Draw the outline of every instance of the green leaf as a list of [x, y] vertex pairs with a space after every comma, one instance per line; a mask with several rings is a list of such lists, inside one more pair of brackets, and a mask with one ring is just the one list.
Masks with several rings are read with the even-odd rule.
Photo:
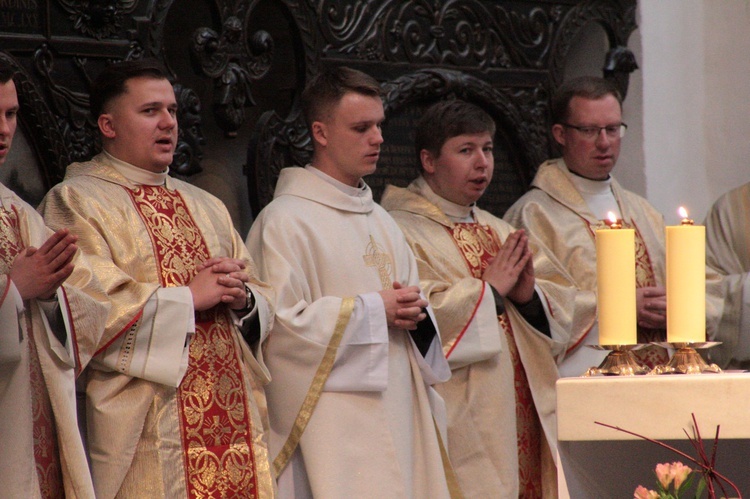
[[706, 487], [706, 483], [705, 478], [706, 477], [702, 476], [698, 484], [696, 492], [696, 499], [701, 497]]
[[697, 473], [694, 471], [692, 471], [676, 492], [678, 498], [683, 496], [690, 488], [692, 484]]

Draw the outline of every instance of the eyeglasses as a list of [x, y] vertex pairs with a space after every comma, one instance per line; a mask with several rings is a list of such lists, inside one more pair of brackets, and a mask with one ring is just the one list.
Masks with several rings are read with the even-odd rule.
[[577, 126], [564, 123], [560, 123], [564, 127], [574, 129], [578, 132], [585, 138], [591, 140], [597, 138], [600, 134], [602, 130], [604, 130], [608, 138], [612, 139], [624, 137], [627, 127], [626, 123], [622, 123], [615, 125], [610, 125], [602, 127], [594, 126]]

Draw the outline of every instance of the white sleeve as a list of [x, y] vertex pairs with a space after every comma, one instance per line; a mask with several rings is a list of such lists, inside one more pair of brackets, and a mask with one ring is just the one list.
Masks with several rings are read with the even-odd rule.
[[343, 335], [332, 370], [324, 386], [324, 391], [383, 391], [387, 388], [388, 374], [388, 329], [383, 299], [377, 291], [356, 296], [354, 309]]
[[[42, 319], [51, 349], [62, 362], [71, 367], [75, 368], [75, 361], [73, 349], [73, 343], [70, 338], [69, 309], [64, 298], [64, 294], [60, 286], [57, 288], [55, 300], [35, 300], [40, 310]], [[60, 343], [60, 338], [64, 338], [64, 343]]]
[[18, 362], [21, 358], [21, 351], [20, 346], [23, 339], [20, 318], [25, 309], [24, 308], [23, 300], [12, 281], [8, 280], [9, 288], [5, 297], [0, 304], [0, 364], [10, 362]]
[[480, 302], [476, 306], [475, 312], [457, 339], [453, 348], [447, 352], [446, 356], [452, 370], [460, 368], [470, 364], [491, 358], [502, 351], [502, 344], [500, 327], [497, 316], [496, 305], [490, 285], [484, 281], [484, 290]]
[[186, 287], [158, 288], [145, 304], [142, 316], [131, 329], [122, 335], [94, 360], [99, 366], [135, 377], [175, 387], [179, 385], [187, 369], [189, 348], [189, 341], [195, 331], [195, 315], [191, 291]]

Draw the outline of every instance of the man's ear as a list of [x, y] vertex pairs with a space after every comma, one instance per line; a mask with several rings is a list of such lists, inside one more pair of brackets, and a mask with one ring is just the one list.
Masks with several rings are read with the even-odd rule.
[[554, 124], [551, 129], [553, 137], [557, 144], [561, 146], [565, 146], [565, 138], [564, 127], [560, 124]]
[[432, 153], [426, 149], [422, 149], [420, 152], [420, 159], [423, 171], [426, 173], [431, 175], [435, 173], [435, 159]]
[[97, 121], [100, 131], [105, 138], [109, 139], [113, 139], [116, 137], [116, 133], [113, 121], [111, 115], [106, 113], [100, 115]]
[[311, 127], [312, 137], [319, 145], [323, 146], [327, 146], [327, 128], [325, 123], [318, 121], [314, 121]]

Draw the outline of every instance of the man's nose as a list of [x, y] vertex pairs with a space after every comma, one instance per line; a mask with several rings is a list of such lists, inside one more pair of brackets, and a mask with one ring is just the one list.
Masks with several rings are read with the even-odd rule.
[[600, 147], [607, 147], [610, 145], [611, 141], [610, 137], [607, 135], [605, 127], [599, 130], [595, 140], [596, 145]]
[[11, 128], [9, 120], [5, 117], [4, 116], [0, 117], [0, 136], [3, 137], [10, 135]]
[[477, 159], [475, 164], [477, 168], [486, 169], [490, 164], [491, 160], [488, 154], [480, 150], [477, 155]]
[[162, 118], [160, 122], [162, 128], [173, 128], [177, 123], [177, 118], [175, 114], [166, 109], [162, 115]]

